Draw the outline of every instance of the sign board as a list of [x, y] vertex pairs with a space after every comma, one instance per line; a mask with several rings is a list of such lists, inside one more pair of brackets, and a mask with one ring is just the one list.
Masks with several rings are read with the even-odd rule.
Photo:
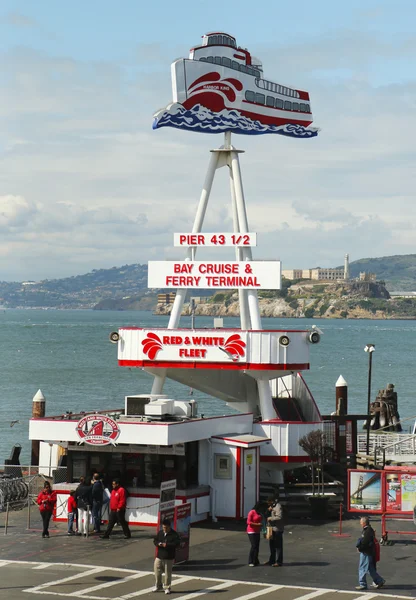
[[81, 441], [94, 446], [103, 446], [111, 444], [115, 445], [115, 442], [120, 434], [120, 430], [118, 424], [111, 418], [106, 415], [94, 414], [90, 415], [87, 415], [79, 421], [76, 427], [77, 434]]
[[173, 509], [175, 505], [176, 487], [176, 480], [170, 480], [161, 483], [160, 490], [160, 494], [159, 513], [166, 510]]
[[148, 261], [148, 288], [168, 288], [219, 289], [281, 289], [281, 261], [251, 261], [231, 262], [221, 261], [213, 262], [191, 261]]
[[191, 511], [191, 503], [184, 503], [186, 504], [179, 505], [175, 507], [174, 529], [178, 534], [180, 538], [180, 546], [176, 549], [175, 560], [175, 564], [183, 562], [189, 559], [190, 537]]
[[371, 513], [379, 513], [383, 512], [383, 490], [382, 477], [383, 471], [375, 470], [348, 470], [348, 509], [350, 512]]
[[217, 362], [229, 363], [247, 360], [246, 354], [247, 342], [247, 332], [238, 330], [238, 332], [230, 330], [229, 332], [215, 330], [193, 331], [175, 330], [141, 330], [141, 336], [140, 351], [146, 360], [168, 361]]
[[414, 509], [416, 506], [416, 474], [406, 473], [386, 473], [386, 510], [390, 512], [413, 513]]
[[218, 246], [222, 247], [227, 246], [235, 246], [248, 247], [257, 245], [257, 233], [199, 233], [195, 234], [191, 233], [174, 233], [174, 246], [177, 247], [202, 246]]

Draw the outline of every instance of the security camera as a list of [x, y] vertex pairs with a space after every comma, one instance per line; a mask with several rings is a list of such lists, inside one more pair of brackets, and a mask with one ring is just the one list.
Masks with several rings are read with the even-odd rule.
[[110, 342], [115, 344], [119, 342], [120, 336], [118, 332], [111, 332], [109, 336], [109, 338]]
[[318, 332], [321, 335], [323, 335], [324, 332], [319, 328], [315, 325], [312, 325], [311, 329], [314, 331]]
[[284, 347], [287, 347], [290, 343], [290, 339], [287, 335], [283, 335], [279, 337], [279, 344]]
[[316, 344], [320, 342], [320, 334], [316, 331], [314, 331], [310, 333], [308, 337], [309, 342], [313, 344]]

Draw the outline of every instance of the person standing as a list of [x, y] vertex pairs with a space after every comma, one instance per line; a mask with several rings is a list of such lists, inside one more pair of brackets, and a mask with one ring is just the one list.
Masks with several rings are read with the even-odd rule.
[[92, 512], [94, 527], [94, 533], [100, 533], [101, 523], [101, 517], [103, 502], [103, 497], [104, 491], [103, 482], [101, 481], [99, 473], [94, 473], [93, 477], [92, 494]]
[[49, 538], [49, 533], [48, 529], [50, 520], [53, 512], [54, 507], [56, 503], [56, 492], [52, 490], [50, 483], [47, 481], [45, 481], [43, 489], [39, 494], [37, 498], [37, 503], [39, 507], [40, 512], [43, 524], [42, 538]]
[[272, 527], [272, 536], [269, 540], [270, 554], [269, 560], [264, 563], [275, 567], [279, 567], [283, 565], [283, 536], [284, 528], [282, 507], [278, 499], [269, 498], [267, 511], [268, 513], [267, 524]]
[[92, 486], [87, 484], [84, 477], [80, 477], [80, 483], [76, 490], [75, 495], [78, 511], [78, 536], [83, 534], [85, 538], [89, 527], [89, 510], [92, 506]]
[[263, 517], [260, 511], [260, 504], [261, 503], [257, 502], [251, 511], [249, 511], [247, 518], [247, 527], [246, 531], [248, 535], [250, 541], [249, 564], [250, 567], [258, 566], [260, 564], [258, 559], [260, 540], [260, 534], [263, 522]]
[[180, 538], [176, 531], [171, 528], [171, 523], [169, 519], [164, 519], [162, 523], [162, 530], [159, 531], [154, 539], [154, 544], [156, 547], [156, 557], [154, 563], [155, 585], [153, 592], [162, 591], [162, 573], [165, 572], [165, 594], [171, 594], [171, 588], [172, 570], [176, 549], [180, 543]]
[[73, 525], [77, 515], [77, 506], [75, 497], [76, 493], [75, 491], [72, 491], [69, 496], [67, 505], [68, 523], [68, 535], [74, 535]]
[[112, 481], [112, 489], [109, 506], [109, 519], [106, 531], [105, 532], [101, 539], [108, 539], [116, 522], [118, 522], [122, 527], [125, 539], [131, 538], [131, 533], [125, 517], [127, 501], [127, 496], [126, 491], [120, 484], [120, 480], [116, 479]]
[[377, 573], [374, 560], [375, 556], [375, 533], [369, 523], [369, 517], [365, 516], [360, 518], [360, 524], [363, 528], [361, 536], [356, 544], [357, 550], [360, 554], [359, 567], [359, 585], [355, 587], [358, 590], [368, 590], [366, 576], [368, 572], [373, 580], [372, 587], [379, 589], [384, 586], [385, 580]]

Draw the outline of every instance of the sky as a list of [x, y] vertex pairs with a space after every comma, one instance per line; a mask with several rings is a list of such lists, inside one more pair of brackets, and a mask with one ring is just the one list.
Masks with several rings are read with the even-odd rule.
[[[253, 250], [254, 259], [280, 259], [284, 269], [339, 266], [348, 252], [352, 261], [362, 258], [416, 253], [416, 180], [414, 139], [416, 131], [416, 3], [412, 0], [350, 0], [346, 3], [323, 0], [289, 2], [263, 0], [257, 5], [245, 0], [230, 4], [187, 3], [95, 0], [70, 2], [1, 0], [0, 9], [0, 281], [14, 281], [52, 279], [87, 273], [91, 270], [164, 259], [182, 259], [185, 250], [173, 247], [173, 233], [190, 232], [210, 156], [209, 150], [221, 146], [223, 137], [166, 128], [152, 131], [152, 113], [172, 101], [170, 63], [186, 55], [206, 31], [225, 31], [237, 37], [237, 43], [262, 60], [266, 79], [309, 91], [318, 137], [306, 141], [279, 136], [233, 136], [233, 144], [246, 152], [240, 156], [250, 230], [258, 233], [258, 247]], [[204, 226], [205, 232], [232, 232], [231, 205], [226, 171], [222, 168], [216, 176]], [[233, 249], [222, 254], [216, 248], [198, 251], [197, 259], [233, 260]]]

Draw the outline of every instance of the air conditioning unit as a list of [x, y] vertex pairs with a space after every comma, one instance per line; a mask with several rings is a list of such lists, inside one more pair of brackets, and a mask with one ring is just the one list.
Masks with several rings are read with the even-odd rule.
[[142, 395], [125, 396], [125, 416], [141, 416], [145, 415], [145, 405], [155, 400], [162, 399], [166, 399], [168, 395], [144, 394], [140, 394]]
[[176, 416], [185, 417], [191, 418], [196, 416], [197, 406], [195, 400], [189, 401], [174, 401], [174, 413]]
[[160, 399], [152, 401], [146, 404], [144, 408], [146, 416], [155, 418], [159, 417], [168, 416], [173, 416], [174, 412], [174, 405], [175, 401], [171, 399]]

